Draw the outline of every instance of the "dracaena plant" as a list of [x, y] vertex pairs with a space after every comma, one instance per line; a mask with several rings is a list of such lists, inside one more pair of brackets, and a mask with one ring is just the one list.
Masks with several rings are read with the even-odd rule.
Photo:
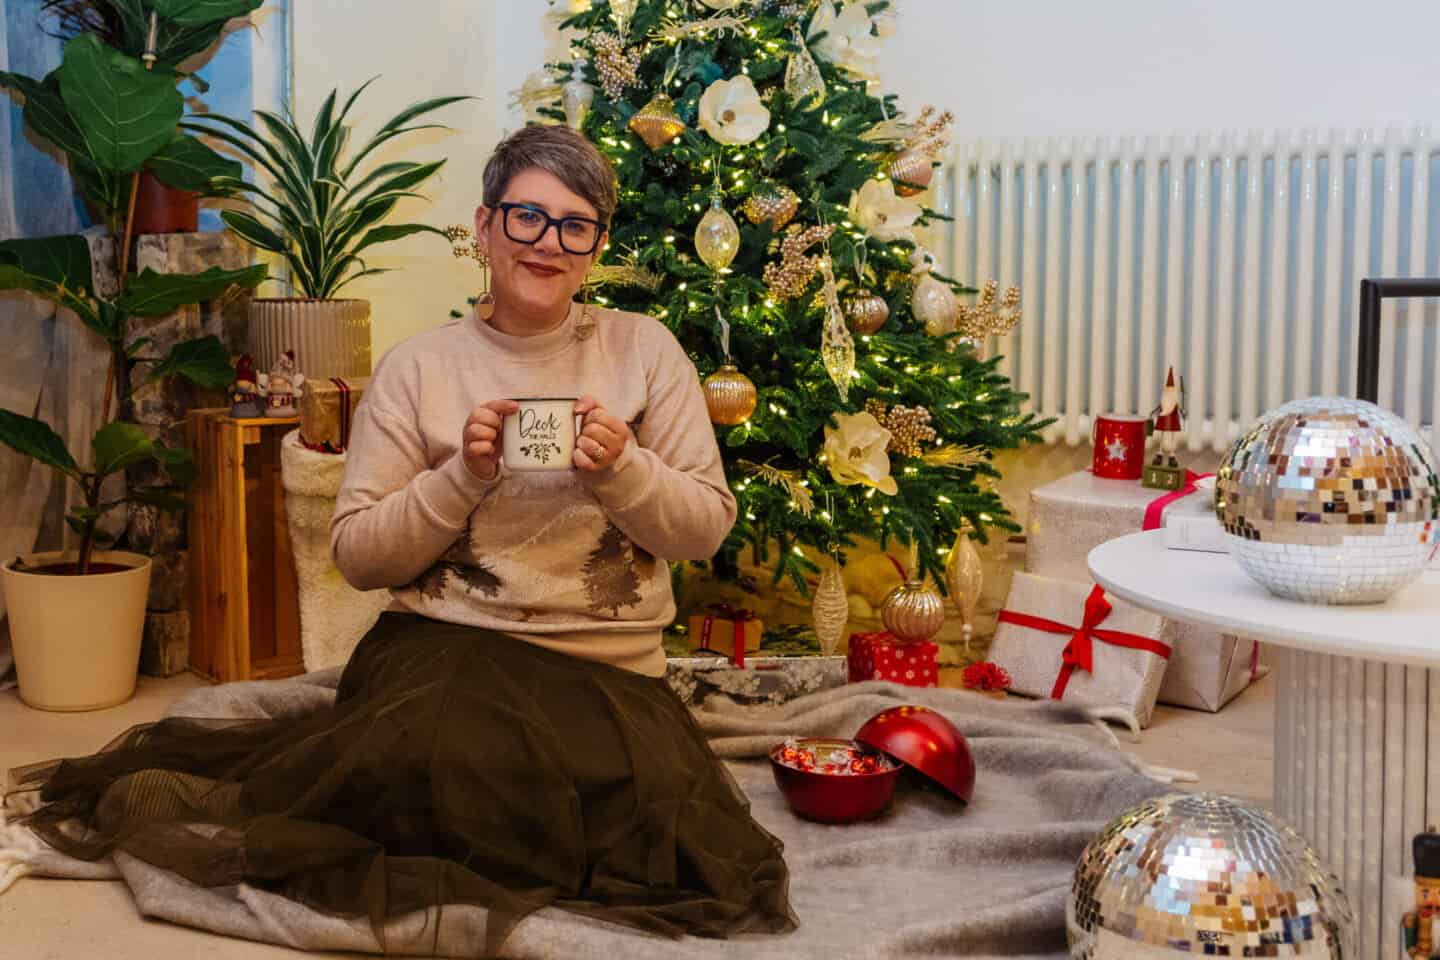
[[217, 115], [202, 116], [185, 126], [229, 143], [267, 173], [270, 183], [265, 186], [235, 178], [220, 178], [216, 185], [251, 199], [255, 213], [225, 210], [221, 218], [234, 232], [258, 248], [280, 255], [290, 267], [293, 285], [304, 298], [331, 299], [347, 284], [362, 277], [387, 272], [367, 265], [361, 254], [369, 248], [419, 233], [446, 234], [434, 227], [420, 223], [382, 224], [401, 199], [420, 196], [413, 191], [441, 170], [445, 160], [430, 162], [397, 161], [365, 165], [382, 145], [405, 135], [428, 129], [446, 129], [443, 125], [412, 122], [442, 107], [471, 98], [460, 96], [434, 98], [410, 105], [381, 126], [368, 140], [352, 149], [347, 116], [369, 82], [352, 93], [337, 111], [338, 91], [332, 90], [319, 109], [307, 136], [294, 119], [265, 111], [254, 111], [263, 132], [241, 121]]
[[[185, 105], [177, 86], [184, 77], [175, 64], [198, 50], [201, 40], [218, 38], [228, 19], [254, 11], [263, 0], [97, 0], [66, 5], [74, 16], [97, 10], [97, 21], [60, 21], [68, 36], [60, 66], [41, 79], [0, 71], [0, 84], [22, 101], [25, 125], [64, 154], [76, 188], [91, 202], [112, 234], [118, 290], [102, 291], [94, 281], [89, 243], [77, 235], [0, 242], [0, 290], [26, 290], [74, 312], [95, 335], [110, 360], [96, 431], [85, 453], [72, 452], [50, 426], [26, 412], [0, 409], [0, 442], [58, 471], [81, 487], [81, 503], [65, 517], [80, 539], [79, 572], [88, 572], [102, 516], [126, 503], [141, 502], [167, 507], [180, 506], [179, 492], [194, 476], [189, 451], [156, 442], [134, 421], [132, 395], [144, 386], [178, 376], [206, 388], [223, 388], [233, 376], [227, 351], [216, 336], [178, 342], [161, 356], [153, 342], [134, 333], [131, 320], [164, 316], [188, 304], [217, 300], [233, 289], [253, 288], [267, 277], [263, 266], [180, 275], [146, 271], [131, 277], [127, 268], [134, 217], [131, 201], [140, 170], [148, 169], [169, 185], [209, 193], [216, 177], [237, 178], [241, 167], [180, 129]], [[168, 482], [105, 499], [107, 477], [149, 461]], [[147, 65], [135, 52], [155, 51], [156, 62]]]

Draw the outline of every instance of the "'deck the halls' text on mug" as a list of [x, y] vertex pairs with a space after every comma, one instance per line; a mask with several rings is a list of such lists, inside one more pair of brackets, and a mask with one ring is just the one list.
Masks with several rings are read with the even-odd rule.
[[504, 464], [510, 471], [572, 470], [578, 418], [574, 411], [577, 397], [555, 398], [514, 398], [520, 410], [504, 419], [502, 449]]

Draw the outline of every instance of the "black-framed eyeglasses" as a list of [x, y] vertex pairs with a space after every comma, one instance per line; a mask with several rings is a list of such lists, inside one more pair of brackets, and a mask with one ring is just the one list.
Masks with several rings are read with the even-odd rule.
[[529, 245], [537, 244], [551, 227], [555, 225], [561, 248], [572, 255], [588, 255], [596, 251], [606, 226], [598, 220], [575, 216], [555, 218], [543, 210], [527, 203], [500, 203], [495, 207], [502, 212], [504, 233], [511, 241]]

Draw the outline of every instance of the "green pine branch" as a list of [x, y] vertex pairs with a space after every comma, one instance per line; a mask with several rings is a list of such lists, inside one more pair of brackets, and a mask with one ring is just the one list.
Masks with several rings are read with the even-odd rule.
[[[893, 498], [864, 486], [840, 486], [822, 461], [826, 427], [836, 415], [860, 413], [868, 400], [929, 409], [938, 436], [929, 450], [950, 445], [1000, 450], [1038, 441], [1045, 422], [1021, 411], [1025, 400], [998, 371], [998, 358], [982, 359], [957, 337], [930, 337], [910, 312], [912, 242], [869, 239], [849, 217], [851, 198], [869, 179], [883, 178], [893, 146], [864, 139], [864, 134], [899, 112], [894, 96], [873, 97], [863, 82], [815, 53], [828, 92], [823, 104], [796, 104], [782, 87], [787, 63], [797, 50], [792, 29], [807, 33], [814, 6], [798, 21], [781, 13], [779, 0], [764, 0], [745, 10], [744, 29], [689, 36], [680, 45], [653, 39], [652, 30], [714, 14], [674, 0], [640, 0], [624, 42], [642, 50], [637, 83], [614, 100], [605, 95], [596, 66], [592, 37], [616, 31], [607, 1], [599, 0], [564, 24], [579, 31], [584, 77], [597, 91], [582, 129], [615, 166], [620, 201], [604, 263], [626, 261], [664, 277], [658, 292], [612, 284], [595, 299], [604, 305], [657, 317], [673, 331], [704, 377], [723, 361], [715, 307], [729, 320], [732, 360], [756, 383], [760, 403], [748, 423], [716, 428], [740, 515], [714, 566], [731, 573], [742, 550], [773, 569], [774, 582], [790, 579], [803, 593], [819, 571], [813, 560], [833, 541], [851, 549], [863, 539], [916, 546], [921, 572], [943, 585], [944, 556], [964, 522], [980, 536], [1019, 531], [988, 481], [999, 477], [990, 459], [956, 469], [890, 453], [891, 471], [900, 489]], [[764, 266], [779, 259], [776, 232], [741, 215], [746, 199], [767, 184], [783, 184], [800, 198], [796, 224], [835, 224], [829, 250], [841, 297], [862, 286], [887, 300], [891, 316], [880, 332], [856, 339], [857, 364], [845, 401], [824, 369], [819, 349], [825, 316], [818, 275], [800, 299], [777, 300], [762, 280]], [[700, 127], [699, 100], [711, 82], [749, 75], [771, 115], [769, 128], [745, 147], [718, 144]], [[695, 253], [692, 235], [716, 188], [717, 176], [724, 204], [740, 227], [741, 248], [728, 273], [717, 278]], [[627, 126], [632, 117], [663, 89], [688, 129], [677, 141], [652, 152]], [[806, 517], [785, 489], [747, 473], [740, 462], [770, 465], [802, 479], [816, 508]], [[976, 288], [936, 273], [935, 277], [965, 296]], [[575, 67], [570, 63], [550, 65], [555, 76], [568, 79]], [[926, 208], [919, 226], [946, 219]], [[563, 121], [553, 107], [541, 114]], [[872, 3], [872, 15], [889, 5]]]

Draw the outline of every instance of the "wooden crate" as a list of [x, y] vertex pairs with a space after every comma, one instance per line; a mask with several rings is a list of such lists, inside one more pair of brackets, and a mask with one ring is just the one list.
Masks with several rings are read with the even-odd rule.
[[190, 669], [215, 682], [279, 678], [303, 673], [297, 580], [288, 530], [281, 477], [280, 439], [298, 424], [297, 418], [233, 419], [227, 409], [201, 409], [190, 412], [186, 428], [200, 474], [190, 496], [189, 523], [191, 635]]

